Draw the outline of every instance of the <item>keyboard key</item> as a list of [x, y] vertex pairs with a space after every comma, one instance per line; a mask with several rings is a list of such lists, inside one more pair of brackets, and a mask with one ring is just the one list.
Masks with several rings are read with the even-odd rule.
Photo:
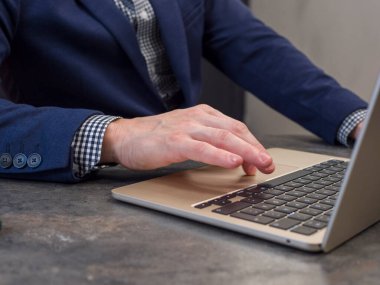
[[291, 230], [291, 232], [300, 233], [298, 234], [306, 235], [308, 236], [313, 234], [317, 232], [317, 230], [313, 228], [302, 226], [298, 226], [300, 227], [296, 227], [296, 228]]
[[327, 223], [317, 221], [313, 220], [307, 222], [306, 221], [303, 225], [307, 227], [310, 227], [316, 229], [321, 229], [327, 226]]
[[315, 181], [320, 179], [320, 177], [312, 175], [308, 175], [304, 177], [302, 178], [304, 179], [312, 181]]
[[311, 173], [310, 171], [304, 170], [300, 170], [295, 172], [279, 177], [261, 184], [262, 185], [268, 186], [270, 188], [276, 187], [277, 186], [302, 177]]
[[251, 186], [244, 189], [248, 191], [251, 193], [258, 193], [262, 191], [262, 189], [256, 185], [253, 186]]
[[204, 203], [198, 204], [194, 206], [194, 207], [198, 209], [202, 209], [212, 205], [212, 203], [210, 202], [206, 202]]
[[310, 188], [319, 189], [317, 190], [324, 188], [324, 186], [320, 184], [318, 184], [314, 182], [309, 184], [308, 183], [308, 187]]
[[298, 202], [304, 203], [310, 205], [316, 203], [318, 200], [306, 197], [302, 197], [302, 198], [297, 199], [297, 203]]
[[243, 213], [256, 216], [261, 214], [265, 212], [264, 211], [259, 209], [254, 209], [256, 208], [248, 207], [250, 208], [246, 208], [241, 211]]
[[224, 206], [213, 210], [213, 212], [225, 215], [229, 215], [233, 213], [243, 209], [251, 206], [251, 204], [242, 202], [241, 201], [237, 201], [226, 205]]
[[265, 216], [275, 219], [280, 219], [286, 216], [287, 214], [281, 212], [273, 211], [269, 211], [271, 212], [267, 212], [262, 215]]
[[237, 195], [235, 193], [232, 193], [225, 195], [220, 198], [224, 199], [231, 199], [236, 197]]
[[295, 226], [296, 225], [300, 224], [300, 221], [292, 219], [284, 218], [282, 219], [274, 222], [269, 225], [272, 227], [273, 227], [286, 230], [291, 228]]
[[263, 200], [255, 197], [248, 197], [241, 200], [241, 202], [243, 202], [253, 204], [257, 204], [263, 202]]
[[301, 178], [294, 180], [294, 182], [299, 183], [305, 185], [311, 182], [309, 181], [311, 180], [302, 179], [304, 178]]
[[299, 211], [301, 213], [310, 215], [315, 216], [319, 215], [324, 212], [321, 210], [310, 208], [306, 208]]
[[274, 195], [263, 193], [265, 192], [260, 192], [262, 193], [257, 193], [253, 194], [253, 196], [251, 197], [253, 197], [265, 200], [271, 199], [275, 196]]
[[256, 189], [260, 192], [266, 191], [267, 190], [271, 188], [273, 188], [268, 185], [266, 185], [260, 184], [256, 186]]
[[312, 194], [308, 194], [306, 197], [314, 199], [321, 200], [327, 198], [327, 195], [325, 195], [314, 193], [310, 193]]
[[330, 195], [329, 199], [334, 200], [336, 201], [338, 197], [338, 194], [336, 194], [331, 196]]
[[335, 164], [342, 165], [346, 165], [347, 167], [348, 163], [349, 162], [337, 159], [333, 159], [335, 160], [329, 160], [331, 161], [335, 163]]
[[344, 174], [341, 173], [337, 173], [335, 174], [329, 177], [332, 177], [340, 179], [339, 180], [339, 181], [343, 179], [344, 175]]
[[308, 187], [304, 187], [306, 186], [300, 188], [296, 188], [295, 190], [300, 191], [307, 193], [311, 193], [315, 191], [316, 191], [316, 189]]
[[320, 202], [320, 203], [329, 205], [334, 206], [336, 201], [332, 199], [326, 199], [321, 201]]
[[328, 160], [328, 161], [320, 163], [320, 165], [325, 166], [332, 166], [342, 162], [343, 161], [337, 160]]
[[283, 185], [290, 187], [296, 188], [298, 187], [302, 187], [303, 185], [303, 184], [292, 181], [286, 183]]
[[288, 214], [292, 213], [298, 210], [299, 209], [287, 206], [282, 206], [278, 207], [274, 210], [276, 211]]
[[226, 205], [230, 203], [233, 203], [229, 200], [223, 199], [221, 198], [217, 198], [219, 199], [215, 199], [210, 202], [215, 205], [222, 206]]
[[330, 219], [330, 216], [324, 215], [320, 216], [319, 216], [314, 219], [314, 220], [325, 223], [328, 223]]
[[320, 189], [322, 190], [319, 190], [314, 193], [319, 194], [330, 196], [335, 194], [338, 192], [334, 191], [325, 189]]
[[321, 172], [315, 172], [311, 175], [316, 176], [322, 178], [326, 177], [329, 175]]
[[267, 200], [264, 202], [272, 205], [279, 206], [280, 206], [286, 203], [287, 202], [282, 200], [276, 199], [269, 199], [271, 200]]
[[306, 193], [301, 191], [293, 190], [288, 192], [287, 191], [287, 195], [289, 195], [294, 196], [300, 198], [298, 197], [302, 197], [306, 195]]
[[294, 200], [298, 198], [297, 197], [284, 194], [285, 195], [277, 196], [277, 199], [279, 199], [289, 202]]
[[291, 202], [288, 202], [286, 205], [286, 206], [295, 208], [300, 209], [304, 208], [308, 206], [307, 204], [295, 201]]
[[321, 173], [325, 173], [323, 174], [331, 175], [336, 173], [336, 171], [333, 171], [328, 169], [324, 169], [319, 172]]
[[294, 187], [284, 186], [286, 185], [279, 185], [281, 186], [276, 186], [275, 189], [280, 190], [286, 192], [294, 189]]
[[266, 211], [268, 211], [274, 209], [275, 207], [276, 206], [264, 203], [258, 203], [260, 204], [256, 204], [252, 207]]
[[244, 197], [248, 197], [252, 196], [253, 192], [250, 191], [246, 189], [242, 189], [244, 190], [240, 190], [234, 193], [238, 196]]
[[269, 189], [265, 191], [265, 193], [270, 194], [276, 196], [284, 194], [285, 192], [280, 190], [274, 189]]
[[323, 179], [316, 181], [313, 183], [319, 184], [324, 186], [328, 186], [332, 184], [333, 184], [333, 182], [326, 180]]
[[333, 207], [331, 206], [326, 204], [322, 204], [318, 203], [319, 204], [314, 204], [310, 206], [310, 208], [317, 209], [317, 210], [326, 211], [331, 209]]
[[330, 176], [323, 179], [330, 181], [334, 183], [342, 180], [340, 179], [342, 178], [332, 177], [334, 176]]
[[326, 187], [325, 188], [325, 189], [338, 192], [340, 189], [340, 187], [335, 186], [331, 185]]
[[230, 215], [233, 217], [250, 221], [256, 223], [262, 224], [265, 225], [270, 223], [274, 221], [274, 219], [268, 217], [262, 216], [255, 216], [243, 213], [244, 212], [240, 212]]
[[311, 218], [313, 217], [310, 215], [305, 214], [301, 213], [294, 213], [290, 215], [289, 214], [288, 218], [297, 220], [301, 221], [305, 221], [310, 219]]
[[324, 213], [324, 215], [329, 216], [330, 218], [331, 214], [332, 216], [333, 210], [331, 210], [329, 211]]
[[333, 166], [328, 169], [336, 172], [339, 172], [343, 170], [344, 170], [346, 169], [338, 166]]
[[313, 172], [319, 171], [323, 169], [323, 167], [319, 166], [312, 166], [305, 169]]

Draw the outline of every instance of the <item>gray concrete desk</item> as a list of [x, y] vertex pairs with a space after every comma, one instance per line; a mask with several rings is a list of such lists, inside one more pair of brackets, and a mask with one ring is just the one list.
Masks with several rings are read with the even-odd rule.
[[[126, 177], [127, 172], [119, 168], [104, 170], [96, 179], [74, 185], [22, 181], [0, 180], [0, 216], [3, 221], [3, 228], [0, 234], [0, 284], [168, 284], [345, 284], [380, 284], [380, 224], [375, 225], [359, 236], [327, 255], [306, 253], [235, 233], [119, 202], [112, 199], [110, 192], [112, 188], [141, 179], [148, 178], [152, 173], [135, 173], [131, 179]], [[281, 146], [349, 157], [349, 149], [327, 146], [314, 137], [288, 137], [265, 138], [268, 146]], [[164, 169], [153, 174], [164, 174], [170, 170]], [[177, 168], [190, 166], [185, 164]]]

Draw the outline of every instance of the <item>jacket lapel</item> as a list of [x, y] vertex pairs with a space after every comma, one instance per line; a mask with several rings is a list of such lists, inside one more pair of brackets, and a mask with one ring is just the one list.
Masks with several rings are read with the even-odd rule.
[[186, 105], [195, 105], [194, 98], [196, 96], [191, 96], [191, 86], [190, 69], [188, 48], [186, 36], [180, 9], [176, 0], [150, 0], [152, 6], [155, 12], [160, 28], [161, 36], [165, 46], [173, 70], [185, 96]]
[[82, 3], [87, 10], [100, 22], [106, 27], [120, 45], [123, 50], [124, 50], [146, 84], [150, 87], [151, 91], [159, 97], [149, 77], [149, 76], [145, 61], [140, 51], [136, 36], [134, 29], [128, 19], [118, 9], [112, 0], [104, 1], [106, 0], [76, 0]]

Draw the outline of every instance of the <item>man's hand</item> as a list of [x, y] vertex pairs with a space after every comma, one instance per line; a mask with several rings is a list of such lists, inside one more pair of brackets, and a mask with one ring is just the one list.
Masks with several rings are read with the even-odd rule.
[[107, 163], [116, 162], [130, 169], [141, 170], [153, 169], [174, 163], [189, 160], [197, 161], [226, 168], [235, 168], [242, 165], [247, 175], [254, 175], [257, 169], [264, 173], [272, 173], [275, 167], [271, 157], [244, 124], [227, 116], [207, 105], [198, 105], [198, 106], [186, 109], [181, 109], [158, 115], [131, 119], [119, 119], [111, 123], [108, 127], [105, 134], [102, 147], [102, 154], [100, 163]]

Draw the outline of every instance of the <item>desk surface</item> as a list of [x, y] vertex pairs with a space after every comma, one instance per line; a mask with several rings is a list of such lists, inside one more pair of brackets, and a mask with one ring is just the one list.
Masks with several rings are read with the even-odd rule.
[[[152, 173], [130, 173], [120, 167], [102, 171], [95, 179], [75, 185], [22, 181], [0, 180], [0, 215], [4, 226], [0, 234], [0, 284], [56, 284], [248, 284], [324, 284], [380, 284], [380, 222], [329, 254], [310, 254], [239, 234], [112, 200], [110, 189], [150, 177]], [[303, 150], [348, 157], [351, 152], [343, 147], [334, 147], [326, 145], [314, 137], [286, 136], [265, 138], [266, 146], [280, 146]], [[172, 169], [157, 170], [153, 175], [169, 173]], [[181, 164], [174, 169], [188, 168], [189, 164]]]

